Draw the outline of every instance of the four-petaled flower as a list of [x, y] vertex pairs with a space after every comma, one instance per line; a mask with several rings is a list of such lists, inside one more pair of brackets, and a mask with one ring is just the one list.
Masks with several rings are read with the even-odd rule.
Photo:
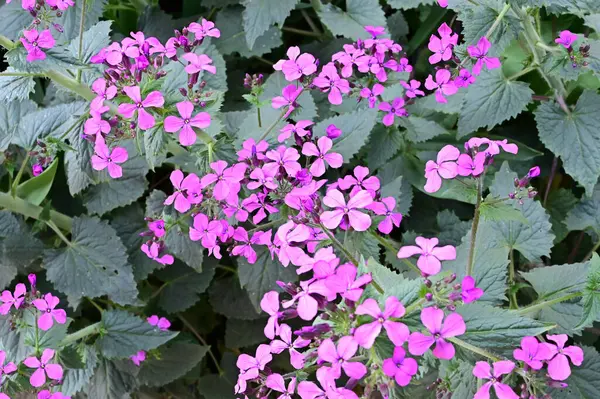
[[404, 117], [408, 115], [408, 112], [403, 108], [405, 103], [403, 98], [398, 97], [393, 100], [391, 104], [387, 102], [383, 102], [379, 103], [378, 109], [388, 113], [384, 116], [382, 121], [385, 126], [391, 126], [394, 122], [395, 116]]
[[170, 205], [175, 203], [174, 207], [178, 212], [183, 213], [187, 212], [191, 207], [192, 204], [197, 204], [201, 202], [203, 197], [201, 193], [201, 189], [200, 180], [197, 175], [190, 173], [185, 179], [182, 170], [174, 170], [170, 176], [170, 180], [175, 190], [164, 202], [164, 205]]
[[26, 58], [27, 62], [32, 62], [36, 60], [43, 60], [46, 58], [46, 54], [40, 49], [49, 49], [55, 46], [55, 41], [49, 29], [46, 29], [40, 32], [35, 29], [23, 31], [24, 38], [20, 39], [28, 54]]
[[427, 161], [425, 168], [425, 177], [427, 180], [424, 188], [427, 193], [436, 193], [441, 187], [442, 183], [442, 179], [451, 179], [457, 176], [458, 172], [458, 167], [456, 162], [461, 152], [455, 147], [451, 145], [446, 145], [438, 152], [436, 161], [431, 160]]
[[195, 127], [202, 129], [206, 128], [210, 126], [211, 120], [210, 114], [206, 112], [200, 112], [192, 117], [192, 113], [194, 109], [194, 105], [188, 101], [184, 101], [176, 104], [178, 110], [181, 118], [174, 116], [168, 116], [164, 121], [164, 125], [165, 131], [171, 133], [179, 131], [179, 140], [182, 145], [188, 146], [194, 144], [196, 141], [196, 134], [192, 128]]
[[363, 286], [364, 286], [372, 281], [372, 277], [370, 273], [363, 274], [357, 278], [357, 268], [349, 262], [336, 268], [334, 274], [328, 277], [325, 282], [326, 287], [330, 290], [341, 295], [345, 299], [355, 302], [359, 300], [363, 292]]
[[479, 75], [484, 64], [488, 69], [492, 69], [499, 68], [501, 65], [499, 59], [494, 57], [488, 57], [487, 55], [491, 46], [491, 44], [487, 38], [484, 36], [479, 39], [479, 40], [476, 46], [469, 46], [467, 49], [469, 56], [477, 60], [472, 70], [472, 75]]
[[199, 55], [192, 53], [186, 53], [181, 57], [190, 63], [185, 67], [185, 71], [189, 74], [199, 73], [201, 71], [206, 71], [215, 75], [216, 71], [216, 67], [213, 65], [211, 65], [213, 61], [210, 57], [204, 54]]
[[169, 254], [161, 254], [162, 248], [161, 244], [158, 242], [151, 242], [150, 244], [146, 243], [142, 244], [141, 249], [149, 258], [161, 264], [166, 265], [170, 265], [174, 263], [174, 257]]
[[167, 331], [171, 325], [170, 321], [164, 317], [160, 317], [160, 319], [157, 315], [153, 315], [147, 318], [147, 322], [152, 326], [156, 326], [159, 330], [163, 331]]
[[310, 131], [305, 128], [309, 127], [309, 126], [313, 125], [313, 122], [309, 120], [301, 120], [294, 124], [290, 123], [285, 126], [280, 130], [281, 134], [278, 137], [278, 142], [283, 142], [287, 139], [293, 134], [295, 134], [300, 137], [306, 136]]
[[511, 361], [498, 361], [493, 364], [493, 373], [488, 362], [482, 361], [478, 361], [473, 370], [473, 375], [481, 379], [490, 380], [481, 386], [475, 395], [473, 399], [490, 399], [490, 389], [493, 385], [496, 394], [499, 399], [518, 399], [519, 397], [512, 389], [510, 386], [502, 383], [502, 376], [511, 373], [515, 367], [514, 363]]
[[486, 154], [485, 152], [479, 152], [473, 157], [468, 154], [462, 154], [458, 157], [457, 164], [457, 174], [461, 176], [470, 176], [477, 177], [483, 173], [485, 168]]
[[147, 95], [143, 101], [141, 95], [140, 86], [127, 86], [123, 88], [124, 93], [135, 103], [123, 103], [119, 105], [118, 112], [124, 117], [128, 119], [133, 117], [136, 112], [137, 112], [138, 127], [142, 130], [147, 130], [151, 128], [156, 124], [155, 119], [151, 114], [146, 111], [146, 108], [154, 107], [159, 108], [164, 105], [164, 99], [160, 91], [153, 91]]
[[97, 97], [92, 100], [91, 105], [91, 109], [97, 110], [103, 106], [105, 100], [111, 100], [116, 96], [117, 92], [117, 86], [110, 84], [103, 78], [98, 78], [93, 82], [92, 87], [92, 91], [97, 94]]
[[546, 337], [550, 340], [556, 343], [556, 345], [549, 344], [550, 354], [550, 359], [548, 362], [548, 374], [553, 380], [560, 381], [564, 381], [570, 376], [571, 372], [568, 359], [570, 359], [573, 364], [579, 367], [582, 363], [584, 358], [583, 350], [579, 347], [575, 346], [564, 346], [569, 337], [565, 334], [561, 334], [557, 335], [547, 335]]
[[265, 384], [266, 386], [274, 391], [282, 393], [282, 395], [278, 396], [277, 399], [292, 399], [292, 395], [294, 394], [296, 386], [296, 378], [291, 378], [287, 388], [286, 389], [284, 378], [279, 374], [272, 374], [267, 377]]
[[456, 248], [450, 245], [441, 247], [437, 247], [439, 240], [435, 238], [428, 239], [423, 237], [417, 237], [415, 240], [417, 246], [403, 246], [399, 251], [397, 255], [399, 259], [409, 258], [415, 255], [420, 255], [417, 264], [421, 272], [429, 276], [438, 274], [441, 269], [441, 261], [446, 260], [454, 260], [456, 257]]
[[393, 318], [399, 318], [405, 315], [405, 308], [396, 297], [391, 296], [386, 299], [384, 310], [382, 312], [377, 302], [371, 298], [366, 299], [363, 303], [358, 306], [355, 313], [358, 315], [369, 315], [376, 320], [360, 326], [354, 331], [354, 337], [358, 344], [367, 349], [371, 348], [383, 327], [386, 331], [389, 339], [397, 346], [401, 346], [408, 340], [410, 332], [408, 328], [405, 324], [391, 320]]
[[458, 35], [452, 32], [452, 29], [445, 23], [438, 28], [439, 37], [432, 35], [429, 42], [428, 47], [434, 54], [429, 57], [429, 64], [435, 64], [441, 61], [448, 61], [452, 57], [453, 51], [453, 47], [457, 45], [458, 39]]
[[303, 381], [298, 384], [298, 395], [303, 399], [358, 399], [358, 396], [351, 390], [341, 387], [337, 387], [336, 384], [335, 378], [330, 369], [331, 368], [323, 367], [318, 369], [316, 374], [317, 380], [320, 384], [321, 388], [314, 383], [309, 381]]
[[135, 354], [131, 356], [130, 357], [130, 358], [135, 365], [139, 367], [140, 366], [142, 362], [146, 360], [146, 352], [142, 350], [140, 350]]
[[346, 229], [349, 225], [357, 231], [365, 231], [371, 226], [371, 220], [370, 216], [358, 210], [368, 207], [373, 201], [370, 193], [366, 190], [362, 190], [357, 193], [346, 203], [344, 196], [338, 189], [331, 189], [323, 199], [323, 203], [334, 210], [323, 212], [320, 217], [321, 221], [326, 228], [333, 229], [341, 225], [342, 229]]
[[195, 34], [195, 39], [200, 40], [205, 37], [209, 37], [220, 38], [220, 30], [216, 28], [214, 22], [207, 20], [203, 17], [200, 24], [195, 22], [191, 23], [188, 27], [189, 31]]
[[59, 302], [59, 298], [48, 293], [41, 299], [37, 299], [33, 301], [33, 305], [42, 313], [37, 322], [38, 326], [41, 330], [46, 331], [50, 329], [55, 321], [59, 324], [65, 324], [67, 318], [65, 310], [61, 309], [55, 309]]
[[272, 339], [279, 334], [280, 327], [279, 322], [279, 317], [283, 314], [280, 310], [279, 293], [275, 291], [272, 291], [265, 293], [260, 303], [261, 309], [269, 315], [268, 321], [264, 328], [264, 333], [267, 338]]
[[46, 384], [46, 377], [58, 381], [63, 378], [63, 368], [58, 364], [49, 364], [50, 360], [54, 357], [55, 351], [51, 349], [44, 349], [40, 360], [36, 357], [28, 357], [23, 362], [27, 367], [36, 369], [31, 375], [29, 380], [31, 385], [36, 388]]
[[339, 168], [343, 163], [343, 158], [341, 154], [332, 152], [329, 152], [333, 146], [332, 140], [325, 136], [318, 138], [317, 145], [311, 142], [304, 143], [302, 150], [302, 154], [316, 157], [309, 170], [312, 175], [316, 177], [322, 176], [326, 170], [326, 164], [333, 168]]
[[543, 362], [548, 360], [553, 357], [552, 345], [547, 343], [540, 343], [536, 337], [528, 336], [521, 339], [521, 348], [515, 349], [513, 352], [513, 357], [517, 360], [522, 361], [534, 370], [540, 370], [543, 366]]
[[235, 164], [228, 168], [227, 167], [227, 162], [220, 160], [210, 164], [211, 169], [216, 173], [206, 174], [201, 180], [201, 186], [206, 187], [216, 182], [216, 183], [213, 189], [213, 197], [217, 200], [224, 200], [232, 193], [238, 193], [240, 189], [240, 182], [244, 177], [244, 173], [246, 169], [247, 165], [240, 163]]
[[99, 135], [96, 139], [95, 144], [95, 153], [91, 158], [92, 168], [99, 171], [107, 168], [109, 174], [111, 178], [120, 178], [122, 175], [122, 168], [119, 164], [126, 162], [128, 158], [128, 151], [123, 147], [116, 147], [111, 150], [108, 148], [103, 138]]
[[379, 96], [383, 93], [385, 89], [383, 85], [378, 83], [374, 84], [372, 90], [367, 87], [363, 88], [360, 92], [360, 96], [363, 98], [368, 98], [369, 108], [374, 108]]
[[25, 284], [20, 283], [15, 286], [14, 295], [8, 290], [4, 290], [0, 296], [0, 302], [4, 302], [0, 307], [0, 314], [4, 315], [8, 314], [10, 310], [13, 306], [18, 310], [24, 300], [24, 296], [27, 290]]
[[272, 99], [271, 103], [273, 108], [278, 109], [287, 106], [288, 108], [285, 114], [284, 113], [284, 118], [287, 118], [296, 107], [296, 100], [302, 92], [303, 88], [301, 87], [297, 87], [293, 84], [290, 84], [282, 89], [282, 96], [277, 96]]
[[193, 227], [190, 227], [189, 232], [189, 236], [190, 240], [195, 241], [201, 240], [201, 244], [206, 248], [212, 248], [216, 243], [217, 237], [221, 229], [221, 225], [219, 221], [215, 220], [210, 220], [204, 213], [199, 213], [194, 216], [193, 223]]
[[461, 283], [461, 296], [464, 303], [470, 303], [475, 301], [479, 299], [484, 293], [483, 289], [475, 287], [475, 279], [470, 276], [465, 276]]
[[2, 382], [2, 375], [5, 375], [10, 374], [16, 371], [17, 370], [17, 366], [12, 362], [5, 363], [6, 359], [6, 352], [2, 350], [0, 350], [0, 386]]
[[304, 76], [312, 75], [317, 69], [314, 56], [308, 53], [300, 54], [300, 49], [296, 45], [288, 48], [287, 52], [288, 60], [279, 60], [273, 67], [275, 70], [283, 72], [286, 80], [292, 82]]
[[368, 208], [376, 214], [385, 217], [378, 225], [378, 230], [385, 234], [389, 234], [392, 230], [394, 226], [399, 227], [402, 220], [402, 214], [398, 212], [394, 212], [396, 204], [396, 200], [392, 197], [386, 197], [382, 198], [380, 202], [373, 202]]
[[418, 367], [417, 361], [411, 358], [407, 358], [405, 350], [400, 346], [395, 346], [392, 358], [385, 359], [382, 365], [382, 369], [385, 375], [389, 377], [393, 377], [398, 385], [402, 387], [407, 386], [410, 382], [413, 376], [417, 373]]
[[367, 369], [365, 365], [358, 361], [350, 361], [358, 349], [358, 344], [352, 336], [344, 336], [339, 339], [337, 343], [337, 347], [331, 339], [324, 340], [318, 348], [318, 364], [327, 362], [331, 364], [332, 375], [336, 378], [340, 378], [342, 369], [347, 376], [358, 380], [367, 374]]
[[421, 82], [414, 79], [410, 81], [410, 84], [404, 81], [400, 81], [401, 85], [405, 88], [405, 95], [409, 98], [415, 98], [418, 96], [423, 96], [426, 94], [421, 90], [419, 90], [420, 86], [421, 86]]
[[342, 93], [345, 94], [350, 91], [350, 87], [349, 82], [338, 75], [336, 67], [331, 63], [330, 63], [323, 66], [322, 71], [313, 81], [314, 85], [320, 88], [325, 92], [329, 92], [328, 99], [331, 104], [338, 105], [342, 103]]
[[570, 30], [564, 30], [559, 33], [559, 37], [555, 39], [555, 43], [562, 45], [563, 47], [567, 49], [571, 47], [574, 42], [578, 39], [578, 35], [569, 31]]
[[445, 69], [441, 69], [436, 72], [434, 82], [432, 75], [428, 76], [425, 83], [425, 87], [429, 90], [435, 90], [435, 98], [437, 102], [442, 103], [447, 103], [446, 95], [447, 96], [455, 95], [458, 90], [457, 86], [451, 79], [451, 72]]
[[433, 351], [433, 355], [440, 359], [448, 360], [454, 357], [455, 349], [453, 345], [445, 340], [449, 338], [464, 334], [466, 330], [466, 326], [461, 315], [454, 313], [449, 314], [444, 321], [444, 311], [434, 307], [428, 307], [422, 310], [420, 317], [423, 324], [432, 335], [426, 335], [420, 332], [413, 332], [408, 339], [408, 344], [409, 352], [414, 355], [421, 356], [435, 343], [436, 345]]
[[273, 340], [270, 344], [271, 352], [275, 354], [279, 354], [288, 349], [290, 356], [290, 364], [297, 369], [302, 369], [305, 361], [304, 355], [296, 350], [307, 347], [312, 341], [307, 340], [300, 337], [293, 340], [292, 331], [290, 327], [286, 324], [280, 326], [278, 335], [281, 338]]

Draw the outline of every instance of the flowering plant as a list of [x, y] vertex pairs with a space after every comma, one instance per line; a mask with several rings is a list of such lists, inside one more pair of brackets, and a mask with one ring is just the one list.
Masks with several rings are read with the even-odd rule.
[[[9, 67], [0, 74], [0, 161], [0, 286], [0, 399], [31, 393], [39, 399], [153, 397], [353, 399], [420, 397], [481, 399], [599, 397], [597, 336], [593, 322], [600, 321], [599, 190], [598, 80], [600, 44], [567, 14], [577, 15], [597, 30], [595, 5], [526, 1], [387, 1], [383, 9], [378, 0], [242, 2], [243, 6], [204, 0], [196, 9], [206, 16], [174, 19], [151, 5], [71, 0], [13, 0], [0, 7], [0, 16], [11, 15], [11, 25], [0, 29], [0, 41]], [[126, 14], [139, 14], [139, 29], [129, 32]], [[524, 133], [529, 125], [540, 135]]]

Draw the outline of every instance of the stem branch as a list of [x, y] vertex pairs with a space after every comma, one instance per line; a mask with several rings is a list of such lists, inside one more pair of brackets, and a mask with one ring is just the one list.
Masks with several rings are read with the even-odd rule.
[[[16, 213], [38, 220], [45, 220], [43, 216], [44, 212], [43, 208], [30, 203], [18, 197], [13, 197], [7, 193], [0, 193], [0, 208], [4, 208], [12, 212]], [[55, 223], [55, 225], [64, 230], [70, 232], [72, 227], [72, 218], [68, 216], [50, 209], [49, 216], [49, 220]]]
[[66, 346], [78, 340], [86, 337], [92, 335], [98, 334], [101, 326], [101, 322], [97, 322], [84, 328], [66, 336], [60, 343], [61, 346]]
[[480, 217], [480, 209], [482, 197], [483, 185], [483, 176], [478, 180], [477, 191], [477, 199], [471, 232], [470, 244], [469, 253], [466, 271], [466, 275], [471, 275], [473, 269], [474, 255], [476, 240], [477, 233]]
[[570, 300], [576, 298], [580, 297], [584, 294], [581, 292], [575, 292], [557, 298], [536, 303], [526, 307], [521, 308], [516, 311], [516, 314], [523, 315], [537, 311], [549, 306]]

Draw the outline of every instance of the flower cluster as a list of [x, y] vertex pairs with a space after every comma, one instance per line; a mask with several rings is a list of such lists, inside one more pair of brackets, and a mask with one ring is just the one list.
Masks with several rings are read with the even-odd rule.
[[[147, 322], [156, 329], [162, 331], [167, 331], [171, 325], [170, 321], [164, 317], [160, 317], [156, 315], [153, 315], [147, 318]], [[141, 363], [145, 361], [147, 356], [146, 351], [140, 350], [135, 354], [129, 357], [129, 358], [135, 365], [139, 367]]]
[[563, 47], [567, 50], [568, 59], [574, 69], [580, 66], [586, 67], [590, 64], [587, 60], [590, 55], [589, 50], [590, 52], [591, 46], [585, 43], [580, 45], [576, 51], [573, 47], [574, 43], [579, 40], [579, 35], [571, 32], [568, 30], [564, 30], [559, 33], [559, 37], [555, 39], [555, 43]]

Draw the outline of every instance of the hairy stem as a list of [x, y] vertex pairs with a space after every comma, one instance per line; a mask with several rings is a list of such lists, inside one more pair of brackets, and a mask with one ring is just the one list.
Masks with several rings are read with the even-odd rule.
[[265, 139], [269, 134], [277, 125], [283, 118], [287, 111], [287, 107], [285, 107], [279, 116], [266, 130], [261, 136], [258, 141], [259, 142]]
[[576, 298], [583, 296], [583, 292], [575, 292], [557, 298], [536, 303], [516, 310], [516, 313], [520, 315], [525, 315], [542, 309], [549, 306], [570, 300]]
[[[30, 203], [18, 197], [13, 197], [7, 193], [0, 193], [0, 207], [15, 213], [38, 220], [45, 220], [44, 215], [44, 209], [41, 207]], [[50, 209], [49, 216], [49, 220], [53, 222], [63, 230], [70, 232], [72, 227], [72, 218], [68, 216]]]
[[517, 309], [518, 307], [516, 292], [512, 291], [515, 281], [515, 268], [514, 255], [514, 251], [511, 247], [510, 252], [509, 277], [509, 300], [510, 306], [509, 304], [510, 309]]
[[586, 256], [584, 259], [584, 262], [588, 261], [598, 249], [599, 247], [600, 249], [600, 241], [598, 241], [593, 247], [590, 251]]
[[25, 158], [16, 176], [14, 181], [11, 186], [11, 194], [14, 198], [16, 195], [16, 191], [21, 179], [25, 169], [26, 168], [28, 164], [30, 159], [30, 154], [28, 150]]
[[13, 42], [8, 38], [6, 36], [0, 35], [0, 46], [1, 46], [8, 50], [13, 50], [11, 49], [15, 48], [15, 43]]
[[554, 178], [556, 174], [558, 163], [558, 157], [555, 156], [553, 160], [550, 174], [546, 188], [544, 195], [543, 202], [543, 206], [545, 207], [547, 202], [552, 183]]
[[485, 37], [489, 38], [491, 34], [495, 31], [501, 22], [508, 11], [509, 11], [511, 7], [509, 3], [506, 3], [502, 9], [492, 25], [488, 30], [485, 35]]
[[66, 346], [89, 336], [99, 334], [101, 326], [101, 322], [97, 322], [84, 328], [66, 336], [60, 343], [60, 346]]
[[458, 338], [454, 337], [450, 337], [445, 339], [456, 345], [487, 358], [495, 362], [501, 360], [500, 358], [487, 351], [483, 349], [468, 343]]
[[477, 232], [480, 218], [480, 209], [482, 197], [483, 187], [483, 176], [478, 179], [477, 190], [477, 201], [475, 207], [473, 222], [471, 232], [469, 253], [466, 270], [466, 275], [471, 275], [473, 269], [474, 255], [474, 251], [475, 249]]

